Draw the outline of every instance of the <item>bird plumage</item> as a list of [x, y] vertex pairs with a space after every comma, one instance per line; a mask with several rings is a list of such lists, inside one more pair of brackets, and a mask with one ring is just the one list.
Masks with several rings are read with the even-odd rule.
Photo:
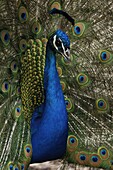
[[[20, 0], [16, 1], [0, 0], [0, 77], [0, 153], [0, 170], [10, 169], [8, 170], [26, 169], [31, 161], [33, 162], [37, 161], [40, 162], [61, 157], [65, 153], [67, 129], [67, 119], [65, 107], [67, 108], [68, 116], [68, 126], [67, 151], [64, 158], [69, 162], [76, 164], [86, 165], [92, 167], [101, 167], [105, 169], [113, 169], [113, 158], [112, 154], [113, 150], [112, 144], [113, 138], [112, 132], [113, 132], [112, 114], [113, 108], [112, 103], [113, 89], [112, 85], [113, 81], [112, 74], [113, 70], [112, 66], [113, 60], [113, 46], [112, 41], [113, 33], [112, 29], [113, 25], [112, 19], [113, 9], [112, 0], [78, 0], [42, 0], [27, 0]], [[65, 57], [61, 57], [58, 53], [55, 60], [50, 61], [50, 56], [58, 52], [62, 55], [65, 50], [66, 52], [64, 56], [70, 52], [66, 49], [69, 45], [68, 43], [66, 48], [57, 47], [62, 44], [63, 38], [62, 32], [58, 43], [55, 42], [56, 48], [52, 46], [48, 47], [47, 41], [55, 35], [55, 30], [62, 30], [67, 33], [70, 39], [71, 61], [67, 61]], [[69, 21], [70, 17], [65, 18], [59, 14], [51, 16], [49, 12], [54, 8], [61, 9], [69, 14], [74, 20], [74, 27]], [[57, 103], [56, 93], [60, 99]], [[63, 132], [58, 129], [64, 126]], [[62, 139], [57, 141], [52, 140], [55, 138]], [[48, 101], [52, 99], [51, 107]], [[44, 141], [44, 136], [47, 136], [47, 141]], [[49, 67], [53, 62], [54, 67]], [[43, 147], [48, 141], [48, 146]], [[62, 113], [57, 115], [57, 111], [59, 114], [62, 108]], [[44, 133], [47, 127], [48, 133]], [[64, 46], [66, 41], [64, 35]], [[58, 150], [55, 152], [55, 145]], [[54, 42], [58, 39], [54, 37]], [[43, 148], [38, 148], [37, 144]], [[52, 133], [54, 136], [50, 137]], [[64, 136], [60, 137], [62, 133]], [[61, 104], [60, 100], [64, 103]], [[62, 85], [62, 91], [60, 85]], [[49, 149], [50, 151], [48, 156]]]
[[[55, 32], [55, 33], [48, 41], [46, 51], [46, 59], [44, 75], [44, 81], [45, 99], [43, 104], [37, 108], [33, 116], [32, 115], [31, 126], [31, 140], [33, 151], [31, 163], [39, 162], [43, 162], [49, 160], [51, 160], [63, 157], [65, 153], [66, 149], [66, 144], [68, 133], [68, 121], [67, 114], [64, 97], [63, 94], [62, 89], [59, 78], [56, 66], [56, 54], [57, 50], [55, 49], [56, 45], [54, 44], [58, 41], [57, 39], [54, 43], [54, 37], [61, 38], [62, 42], [64, 41], [65, 45], [69, 47], [70, 43], [68, 38], [66, 34], [60, 30], [59, 30]], [[40, 111], [42, 115], [40, 118], [38, 115]], [[63, 46], [61, 44], [59, 48]]]

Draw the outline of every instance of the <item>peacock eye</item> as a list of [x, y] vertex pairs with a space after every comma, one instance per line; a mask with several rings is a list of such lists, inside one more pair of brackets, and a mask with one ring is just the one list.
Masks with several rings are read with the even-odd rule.
[[85, 161], [86, 160], [86, 156], [82, 154], [81, 156], [80, 154], [80, 160]]
[[15, 170], [19, 170], [17, 166], [15, 169]]
[[83, 35], [85, 31], [86, 27], [84, 23], [80, 22], [79, 22], [75, 24], [74, 28], [72, 28], [73, 34], [75, 36], [79, 37]]
[[9, 170], [13, 170], [13, 166], [12, 163], [9, 167]]
[[102, 50], [99, 54], [99, 59], [103, 65], [104, 64], [111, 63], [113, 60], [113, 54], [106, 50]]
[[106, 154], [106, 150], [104, 149], [101, 150], [101, 155], [105, 155]]
[[69, 135], [68, 138], [67, 142], [68, 146], [69, 147], [74, 148], [72, 147], [76, 148], [78, 145], [78, 138], [77, 140], [76, 136], [72, 135]]
[[41, 25], [39, 23], [35, 22], [34, 22], [32, 26], [32, 32], [35, 34], [39, 34], [41, 30]]
[[23, 52], [27, 49], [27, 41], [25, 39], [21, 39], [23, 40], [20, 40], [19, 45], [20, 50]]
[[91, 166], [99, 166], [100, 165], [102, 161], [99, 156], [98, 154], [91, 154], [90, 161]]
[[61, 41], [59, 40], [56, 41], [56, 46], [59, 46], [57, 47], [61, 46]]
[[101, 54], [101, 58], [102, 60], [106, 60], [107, 56], [106, 52], [102, 52]]
[[91, 159], [93, 162], [98, 162], [98, 157], [96, 156], [92, 156]]
[[81, 30], [79, 26], [75, 26], [74, 29], [75, 32], [78, 36], [81, 32]]
[[62, 87], [63, 93], [66, 89], [66, 83], [63, 79], [63, 81], [60, 81]]
[[8, 81], [5, 81], [2, 85], [2, 91], [4, 92], [8, 92], [10, 89], [10, 85]]
[[109, 155], [109, 151], [104, 147], [100, 147], [98, 150], [98, 153], [101, 158], [101, 159], [105, 160], [108, 159]]
[[99, 98], [101, 99], [97, 99], [96, 102], [96, 106], [99, 111], [105, 111], [109, 108], [108, 103], [105, 99]]
[[28, 13], [27, 9], [23, 6], [21, 6], [19, 10], [19, 19], [21, 23], [23, 23], [27, 21], [28, 19]]
[[18, 118], [19, 118], [22, 112], [21, 105], [17, 105], [16, 107], [15, 105], [15, 117]]
[[14, 168], [13, 163], [11, 162], [9, 162], [7, 166], [8, 168], [6, 169], [10, 170], [13, 170]]
[[74, 105], [72, 101], [72, 99], [66, 98], [65, 101], [67, 111], [70, 112], [74, 109]]
[[21, 15], [21, 18], [24, 20], [26, 20], [26, 13], [24, 11]]
[[21, 166], [21, 170], [24, 170], [24, 166], [25, 167], [23, 163]]
[[27, 144], [29, 145], [26, 145], [24, 149], [25, 155], [27, 157], [31, 157], [32, 153], [32, 149], [31, 145]]
[[18, 108], [16, 108], [16, 110], [19, 114], [21, 110], [18, 106]]
[[104, 105], [104, 101], [100, 100], [98, 103], [99, 108], [100, 107], [103, 107]]
[[79, 73], [76, 78], [78, 84], [83, 87], [85, 86], [85, 87], [89, 85], [90, 81], [88, 76], [87, 75], [83, 73]]
[[75, 138], [70, 138], [70, 143], [73, 144], [76, 142]]
[[10, 37], [9, 33], [8, 32], [4, 35], [4, 39], [6, 42], [9, 41]]
[[17, 87], [17, 95], [20, 95], [21, 91], [20, 87]]
[[30, 149], [31, 150], [28, 146], [26, 149], [27, 154], [28, 153], [30, 153]]
[[79, 79], [80, 82], [83, 82], [84, 80], [84, 76], [80, 76]]
[[12, 72], [17, 72], [18, 71], [18, 67], [16, 61], [14, 61], [12, 62], [10, 67], [11, 67]]
[[65, 101], [65, 102], [68, 107], [69, 102], [67, 101]]
[[58, 73], [61, 78], [62, 75], [62, 71], [61, 67], [57, 67]]
[[7, 46], [10, 42], [10, 33], [6, 30], [2, 30], [4, 31], [1, 31], [0, 35], [1, 39], [5, 46], [6, 45]]

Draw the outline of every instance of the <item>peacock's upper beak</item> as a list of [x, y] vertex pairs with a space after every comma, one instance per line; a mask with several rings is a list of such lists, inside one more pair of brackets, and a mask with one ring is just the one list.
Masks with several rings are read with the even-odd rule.
[[65, 60], [71, 61], [69, 60], [71, 60], [70, 55], [70, 49], [69, 48], [65, 48], [63, 51], [62, 55], [64, 56]]

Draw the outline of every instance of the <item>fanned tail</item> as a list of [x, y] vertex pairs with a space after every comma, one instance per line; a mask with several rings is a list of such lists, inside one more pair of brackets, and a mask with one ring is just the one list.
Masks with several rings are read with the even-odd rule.
[[[0, 136], [0, 169], [6, 170], [4, 169], [19, 168], [17, 169], [27, 168], [31, 158], [32, 152], [30, 130], [30, 121], [34, 108], [44, 102], [44, 93], [43, 80], [45, 61], [46, 43], [49, 36], [58, 28], [62, 29], [66, 32], [68, 32], [71, 42], [71, 62], [66, 61], [60, 57], [57, 62], [57, 66], [63, 91], [64, 92], [69, 119], [69, 134], [67, 144], [67, 152], [66, 157], [68, 161], [77, 164], [85, 165], [93, 167], [101, 167], [107, 169], [113, 169], [113, 155], [112, 157], [113, 148], [112, 144], [113, 138], [113, 118], [112, 113], [113, 108], [112, 104], [113, 92], [112, 82], [113, 84], [112, 74], [113, 70], [112, 66], [113, 60], [113, 53], [112, 36], [113, 38], [112, 23], [112, 0], [105, 1], [89, 0], [74, 1], [70, 0], [45, 1], [29, 1], [23, 0], [16, 1], [0, 0], [0, 60], [1, 64], [0, 71]], [[75, 21], [74, 26], [71, 26], [69, 22], [59, 15], [51, 16], [48, 12], [54, 8], [61, 9], [73, 17]]]
[[[39, 15], [37, 12], [37, 7], [38, 2], [34, 0], [33, 2], [27, 1], [4, 1], [0, 0], [0, 20], [1, 24], [0, 29], [0, 60], [1, 64], [0, 71], [0, 129], [0, 170], [13, 169], [27, 169], [31, 159], [32, 153], [31, 139], [30, 128], [30, 121], [34, 108], [44, 100], [43, 95], [43, 78], [42, 78], [44, 70], [45, 56], [45, 48], [46, 40], [41, 32], [43, 28], [42, 27], [39, 21]], [[33, 80], [35, 84], [32, 88], [30, 92], [28, 92]], [[37, 77], [35, 77], [30, 80], [29, 75], [33, 76], [33, 74], [37, 74]], [[35, 66], [41, 69], [35, 70]], [[39, 86], [38, 90], [37, 91], [36, 86]], [[36, 58], [38, 54], [38, 62]], [[36, 91], [38, 97], [36, 99]], [[35, 48], [37, 43], [37, 49]], [[31, 60], [32, 57], [34, 57], [32, 61]], [[41, 62], [42, 66], [39, 66]], [[38, 39], [41, 38], [41, 41]]]
[[61, 81], [62, 88], [64, 92], [67, 108], [69, 119], [69, 134], [67, 144], [67, 156], [68, 161], [76, 164], [87, 165], [93, 167], [99, 167], [112, 169], [112, 160], [113, 144], [112, 146], [113, 137], [112, 133], [113, 133], [113, 116], [112, 109], [113, 111], [112, 100], [113, 96], [112, 79], [112, 74], [113, 70], [112, 66], [113, 58], [113, 54], [112, 39], [113, 33], [111, 30], [113, 25], [112, 22], [112, 1], [92, 1], [64, 1], [62, 5], [62, 9], [67, 12], [75, 19], [75, 24], [73, 28], [68, 21], [63, 20], [62, 24], [62, 28], [68, 32], [70, 38], [71, 44], [71, 62], [68, 62], [63, 59], [59, 58], [58, 61], [58, 70]]

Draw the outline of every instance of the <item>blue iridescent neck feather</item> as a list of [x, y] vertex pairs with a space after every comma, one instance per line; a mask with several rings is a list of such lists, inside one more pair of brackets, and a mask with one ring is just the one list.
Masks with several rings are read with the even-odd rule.
[[[32, 161], [30, 162], [41, 162], [60, 158], [65, 154], [67, 141], [68, 131], [68, 120], [67, 115], [66, 106], [62, 89], [56, 66], [56, 51], [51, 47], [52, 43], [53, 42], [49, 42], [53, 39], [50, 38], [47, 44], [46, 53], [46, 62], [44, 76], [45, 99], [45, 100], [44, 104], [43, 104], [35, 110], [32, 119], [31, 124], [32, 144], [33, 150]], [[61, 30], [59, 30], [55, 33], [63, 40], [61, 41], [65, 41], [69, 47], [69, 42], [68, 40], [67, 42], [65, 38], [67, 38]], [[43, 112], [41, 117], [39, 117], [39, 111]]]

